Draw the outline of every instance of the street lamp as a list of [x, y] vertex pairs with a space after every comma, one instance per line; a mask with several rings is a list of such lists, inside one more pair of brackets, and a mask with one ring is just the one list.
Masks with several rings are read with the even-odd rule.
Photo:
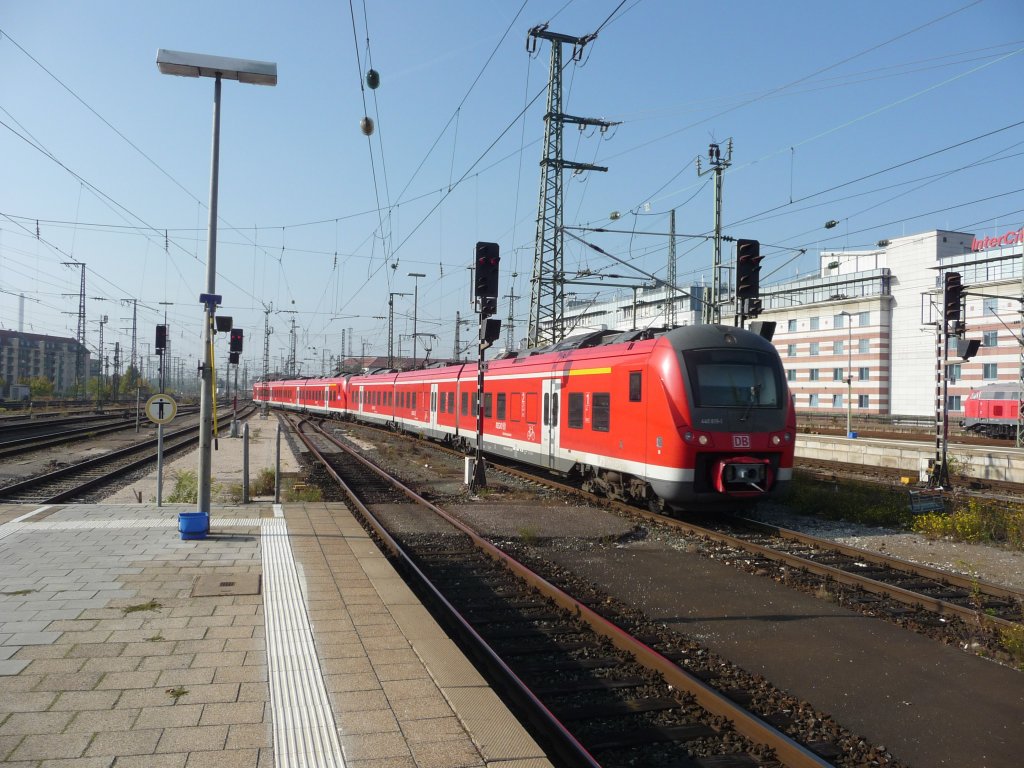
[[277, 63], [238, 59], [161, 49], [157, 53], [157, 65], [162, 74], [190, 77], [212, 77], [215, 81], [212, 138], [211, 176], [208, 233], [208, 253], [206, 279], [206, 292], [199, 297], [205, 306], [203, 339], [204, 353], [200, 399], [200, 425], [197, 512], [209, 515], [212, 478], [212, 456], [213, 408], [215, 384], [213, 373], [213, 326], [216, 307], [220, 302], [216, 294], [216, 251], [221, 83], [223, 79], [236, 80], [242, 83], [273, 86], [277, 84]]
[[416, 368], [417, 358], [417, 326], [418, 304], [418, 279], [427, 276], [423, 273], [408, 273], [408, 276], [413, 277], [415, 282], [414, 295], [413, 337], [413, 361], [412, 365], [414, 370]]
[[852, 409], [852, 314], [846, 311], [838, 313], [846, 318], [845, 322], [848, 330], [847, 349], [848, 363], [846, 371], [847, 395], [847, 438], [855, 437], [851, 427]]

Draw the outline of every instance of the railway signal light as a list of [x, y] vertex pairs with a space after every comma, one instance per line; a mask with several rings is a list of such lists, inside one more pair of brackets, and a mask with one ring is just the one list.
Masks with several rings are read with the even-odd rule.
[[243, 329], [238, 328], [234, 328], [230, 330], [229, 343], [229, 353], [239, 353], [243, 351], [243, 338], [244, 334]]
[[163, 324], [158, 324], [156, 327], [155, 342], [155, 349], [158, 354], [162, 354], [166, 348], [167, 329], [167, 325]]
[[961, 316], [961, 303], [963, 292], [963, 288], [961, 274], [957, 272], [946, 272], [944, 276], [944, 287], [943, 316], [945, 321], [955, 323], [959, 321]]
[[493, 343], [500, 337], [501, 329], [501, 320], [490, 318], [484, 322], [481, 344], [481, 349], [487, 349], [491, 347]]
[[759, 283], [760, 263], [763, 258], [760, 253], [760, 244], [758, 240], [737, 239], [737, 257], [736, 292], [739, 299], [753, 299], [759, 295]]
[[238, 364], [239, 362], [240, 353], [236, 352], [229, 352], [229, 364]]
[[957, 355], [965, 361], [976, 355], [980, 347], [980, 340], [976, 339], [958, 339], [956, 345]]
[[[498, 243], [478, 242], [476, 246], [474, 297], [481, 300], [481, 309], [484, 314], [493, 314], [496, 309], [496, 301], [498, 294], [498, 284], [500, 256]], [[493, 307], [489, 313], [484, 305], [484, 299], [495, 299]]]

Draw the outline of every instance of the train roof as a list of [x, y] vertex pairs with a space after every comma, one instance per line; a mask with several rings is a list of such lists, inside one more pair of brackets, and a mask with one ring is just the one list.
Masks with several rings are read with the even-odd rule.
[[734, 344], [738, 340], [741, 346], [774, 350], [770, 341], [756, 333], [732, 326], [703, 324], [688, 326], [647, 328], [627, 331], [601, 330], [568, 337], [559, 343], [544, 347], [508, 352], [497, 359], [511, 359], [548, 353], [590, 348], [655, 339], [665, 335], [676, 349], [687, 349], [717, 346], [728, 342], [726, 336], [731, 336]]
[[1020, 385], [1018, 381], [1006, 381], [1004, 382], [996, 382], [972, 389], [972, 394], [976, 393], [984, 398], [985, 395], [989, 395], [998, 392], [1007, 392], [1020, 393]]

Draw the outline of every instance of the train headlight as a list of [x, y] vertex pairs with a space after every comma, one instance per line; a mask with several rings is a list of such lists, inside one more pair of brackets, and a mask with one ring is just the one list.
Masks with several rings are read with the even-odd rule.
[[771, 439], [772, 444], [777, 446], [778, 445], [782, 442], [782, 439], [777, 435], [773, 435]]
[[786, 432], [783, 434], [783, 438], [786, 443], [791, 442], [794, 436], [790, 433]]
[[699, 436], [698, 441], [700, 445], [704, 446], [708, 444], [709, 440], [708, 436], [703, 434]]
[[683, 436], [685, 442], [692, 442], [694, 437], [693, 433], [688, 431], [686, 432], [685, 432]]

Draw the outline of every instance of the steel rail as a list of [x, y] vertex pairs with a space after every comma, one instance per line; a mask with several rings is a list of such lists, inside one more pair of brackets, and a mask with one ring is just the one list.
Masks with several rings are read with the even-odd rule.
[[[966, 607], [824, 564], [695, 524], [608, 499], [514, 468], [502, 466], [501, 470], [510, 474], [613, 506], [631, 515], [722, 544], [777, 562], [835, 580], [839, 583], [893, 599], [905, 605], [924, 608], [939, 615], [952, 615], [967, 621], [1003, 628], [1020, 627], [1019, 623], [986, 614], [982, 610]], [[962, 579], [942, 571], [873, 553], [854, 547], [780, 528], [782, 538], [798, 537], [801, 543], [812, 544], [824, 550], [832, 550], [850, 554], [905, 573], [946, 580], [953, 584]], [[986, 582], [966, 579], [967, 589], [977, 588], [985, 591], [990, 585], [993, 590], [990, 596], [1024, 600], [1024, 593]]]
[[[619, 649], [630, 654], [642, 665], [658, 671], [671, 686], [691, 694], [699, 705], [710, 713], [729, 719], [737, 732], [752, 742], [770, 747], [782, 763], [791, 768], [825, 768], [832, 765], [756, 716], [733, 702], [697, 678], [690, 675], [673, 662], [543, 578], [486, 540], [473, 529], [444, 510], [420, 496], [378, 467], [311, 422], [306, 421], [322, 436], [364, 466], [389, 482], [414, 502], [431, 510], [467, 536], [477, 548], [521, 578], [540, 593], [588, 624], [593, 631], [609, 640]], [[549, 712], [503, 663], [496, 660], [544, 712]], [[548, 713], [560, 731], [575, 741], [564, 726]], [[393, 540], [388, 534], [385, 539], [391, 550]], [[438, 595], [447, 607], [451, 605], [442, 596]], [[416, 568], [418, 578], [427, 578]], [[470, 633], [478, 637], [471, 627], [466, 626]], [[303, 439], [312, 452], [313, 447]], [[432, 593], [439, 594], [431, 586]]]
[[969, 591], [977, 589], [990, 596], [1016, 600], [1024, 602], [1024, 591], [1010, 587], [941, 570], [924, 564], [920, 564], [881, 554], [854, 546], [816, 537], [769, 523], [753, 520], [743, 519], [744, 523], [796, 542], [812, 546], [821, 546], [842, 554], [913, 575], [917, 575], [945, 582]]

